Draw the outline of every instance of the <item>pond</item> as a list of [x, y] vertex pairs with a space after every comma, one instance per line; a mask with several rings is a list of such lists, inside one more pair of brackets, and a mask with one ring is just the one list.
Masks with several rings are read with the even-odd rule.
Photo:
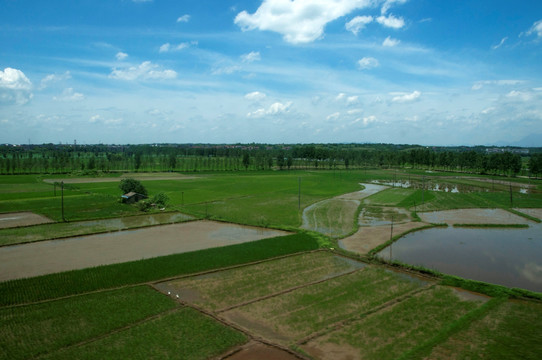
[[407, 234], [389, 247], [381, 251], [378, 256], [386, 260], [392, 259], [409, 264], [416, 265], [469, 279], [477, 280], [509, 287], [516, 287], [538, 292], [542, 292], [542, 224], [538, 224], [522, 229], [485, 228], [481, 229], [465, 228], [434, 228]]

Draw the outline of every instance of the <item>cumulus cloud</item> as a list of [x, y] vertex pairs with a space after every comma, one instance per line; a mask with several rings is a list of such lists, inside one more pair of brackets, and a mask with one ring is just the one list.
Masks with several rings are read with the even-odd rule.
[[345, 26], [346, 30], [350, 31], [355, 35], [356, 35], [362, 30], [366, 27], [366, 25], [372, 22], [374, 17], [370, 16], [357, 16], [348, 22], [347, 22]]
[[397, 18], [390, 14], [389, 16], [385, 16], [383, 15], [376, 18], [376, 21], [380, 24], [386, 27], [397, 29], [399, 29], [405, 26], [405, 22], [403, 18]]
[[371, 116], [357, 118], [349, 124], [352, 125], [359, 123], [363, 125], [364, 126], [368, 126], [368, 125], [377, 121], [377, 117], [373, 115], [369, 115]]
[[73, 102], [80, 101], [84, 99], [84, 95], [80, 93], [75, 92], [72, 88], [66, 88], [62, 93], [60, 96], [56, 96], [52, 99], [56, 101], [69, 102]]
[[392, 102], [402, 103], [411, 102], [416, 100], [420, 98], [421, 94], [422, 93], [418, 91], [414, 91], [411, 93], [394, 93], [395, 96], [392, 98]]
[[397, 46], [400, 42], [400, 40], [394, 39], [389, 36], [383, 41], [382, 45], [385, 47], [392, 47]]
[[261, 108], [253, 112], [247, 113], [247, 117], [257, 118], [261, 118], [267, 116], [273, 116], [288, 113], [292, 104], [292, 102], [283, 103], [275, 102], [266, 109], [265, 108]]
[[179, 17], [178, 17], [176, 22], [178, 23], [183, 22], [189, 22], [189, 21], [191, 17], [190, 15], [186, 14], [184, 15], [183, 15]]
[[260, 61], [261, 59], [260, 53], [252, 51], [251, 53], [245, 54], [242, 55], [241, 58], [244, 63], [250, 63], [256, 61]]
[[380, 65], [378, 60], [376, 58], [370, 57], [364, 57], [358, 61], [358, 65], [359, 69], [363, 70], [367, 70], [375, 68], [379, 66]]
[[346, 15], [355, 10], [369, 7], [373, 5], [373, 0], [336, 0], [332, 1], [318, 0], [264, 0], [254, 14], [250, 14], [246, 11], [239, 12], [234, 21], [243, 31], [257, 30], [276, 32], [282, 34], [285, 41], [293, 44], [308, 43], [317, 40], [323, 36], [325, 26], [330, 22], [338, 18]]
[[247, 93], [245, 96], [245, 99], [252, 101], [260, 101], [266, 98], [266, 94], [258, 91], [254, 91], [256, 92]]
[[32, 99], [33, 95], [31, 91], [32, 89], [32, 83], [21, 70], [7, 67], [2, 72], [0, 69], [0, 102], [4, 103], [22, 105], [26, 103]]
[[526, 33], [526, 35], [530, 35], [535, 34], [538, 38], [542, 38], [542, 19], [537, 21], [532, 25], [532, 26]]
[[126, 59], [128, 56], [128, 54], [123, 52], [118, 52], [115, 56], [117, 60], [121, 61]]
[[46, 76], [41, 80], [39, 90], [44, 89], [49, 86], [50, 86], [50, 84], [70, 79], [71, 75], [69, 71], [67, 71], [63, 74], [50, 74]]
[[149, 61], [145, 61], [139, 65], [120, 69], [115, 68], [108, 77], [121, 80], [133, 81], [136, 80], [161, 80], [172, 79], [177, 77], [177, 73], [173, 70], [169, 69], [162, 69], [159, 65], [153, 64]]

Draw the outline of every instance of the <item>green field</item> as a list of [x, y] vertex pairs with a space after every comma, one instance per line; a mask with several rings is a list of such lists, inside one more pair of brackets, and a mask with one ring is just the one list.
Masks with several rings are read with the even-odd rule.
[[[93, 182], [68, 184], [64, 190], [64, 209], [66, 222], [62, 221], [60, 189], [42, 179], [58, 179], [62, 176], [0, 175], [0, 213], [29, 211], [51, 218], [56, 223], [0, 229], [0, 245], [5, 245], [128, 229], [203, 218], [297, 231], [291, 235], [225, 247], [4, 282], [0, 283], [0, 359], [161, 358], [206, 359], [216, 357], [248, 341], [248, 336], [213, 319], [219, 317], [247, 330], [252, 336], [261, 337], [317, 359], [333, 359], [332, 350], [353, 358], [485, 358], [498, 359], [539, 357], [542, 316], [542, 304], [537, 300], [508, 300], [506, 296], [521, 297], [533, 294], [458, 279], [430, 277], [421, 279], [376, 263], [364, 262], [340, 255], [345, 252], [313, 251], [337, 246], [336, 241], [313, 233], [298, 231], [303, 222], [303, 209], [315, 204], [311, 215], [331, 231], [324, 234], [340, 237], [356, 229], [356, 218], [359, 213], [384, 221], [407, 221], [413, 212], [469, 208], [540, 208], [542, 203], [541, 185], [528, 195], [514, 191], [511, 198], [508, 185], [462, 177], [468, 174], [428, 173], [421, 170], [395, 171], [381, 170], [228, 172], [200, 174], [196, 177], [162, 180], [150, 176], [142, 182], [151, 195], [163, 192], [170, 198], [166, 214], [155, 209], [145, 214], [135, 206], [120, 203], [118, 182]], [[361, 183], [399, 179], [419, 182], [423, 176], [435, 179], [445, 177], [446, 183], [469, 187], [469, 191], [456, 193], [402, 188], [391, 188], [362, 200], [359, 207], [347, 206], [332, 197], [362, 189]], [[468, 288], [494, 297], [465, 296], [451, 286]], [[177, 302], [167, 291], [178, 294], [186, 305]], [[504, 179], [526, 183], [529, 179]]]

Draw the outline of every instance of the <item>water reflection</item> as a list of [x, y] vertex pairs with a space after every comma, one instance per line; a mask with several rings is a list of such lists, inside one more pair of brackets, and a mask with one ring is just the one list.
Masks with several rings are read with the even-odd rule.
[[441, 272], [466, 278], [512, 287], [518, 287], [542, 293], [542, 224], [537, 224], [525, 229], [495, 229], [445, 228], [437, 228], [420, 231], [409, 234], [400, 239], [389, 248], [385, 249], [378, 254], [381, 258], [389, 260], [391, 254], [393, 260], [437, 270]]

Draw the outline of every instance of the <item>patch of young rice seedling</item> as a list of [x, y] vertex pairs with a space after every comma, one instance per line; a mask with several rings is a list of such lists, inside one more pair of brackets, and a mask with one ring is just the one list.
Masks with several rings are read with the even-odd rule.
[[169, 282], [167, 286], [179, 290], [181, 294], [183, 289], [190, 291], [190, 293], [197, 292], [198, 299], [192, 301], [197, 305], [210, 308], [215, 310], [239, 304], [301, 285], [321, 280], [360, 268], [364, 265], [326, 252], [316, 252], [292, 256], [276, 260], [206, 275]]
[[420, 288], [425, 284], [402, 277], [395, 273], [378, 268], [368, 266], [360, 271], [306, 287], [283, 295], [247, 305], [236, 310], [247, 313], [250, 317], [262, 319], [266, 324], [277, 332], [297, 339], [323, 329], [331, 324], [348, 319], [369, 310], [406, 293]]
[[192, 360], [202, 360], [215, 357], [234, 347], [247, 342], [246, 336], [190, 308], [184, 308], [170, 314], [166, 314], [158, 318], [145, 322], [90, 343], [81, 346], [73, 347], [51, 353], [43, 359], [142, 359], [158, 358]]
[[428, 357], [432, 359], [457, 358], [465, 358], [478, 359], [482, 358], [495, 359], [538, 359], [542, 351], [542, 344], [539, 339], [542, 332], [542, 304], [535, 302], [527, 302], [514, 300], [501, 302], [483, 317], [472, 322], [469, 327], [453, 335], [444, 342], [434, 347]]
[[428, 291], [421, 292], [403, 301], [368, 316], [322, 338], [313, 340], [317, 347], [327, 344], [335, 344], [339, 347], [343, 346], [353, 348], [357, 350], [359, 358], [368, 359], [395, 359], [405, 352], [424, 342], [447, 325], [455, 321], [465, 314], [481, 305], [479, 301], [471, 301], [461, 300], [450, 288], [436, 287]]
[[0, 346], [3, 350], [0, 354], [0, 359], [12, 360], [19, 359], [24, 359], [55, 351], [61, 348], [101, 335], [178, 306], [173, 300], [160, 294], [146, 286], [141, 286], [112, 291], [95, 293], [38, 304], [4, 308], [0, 309]]

